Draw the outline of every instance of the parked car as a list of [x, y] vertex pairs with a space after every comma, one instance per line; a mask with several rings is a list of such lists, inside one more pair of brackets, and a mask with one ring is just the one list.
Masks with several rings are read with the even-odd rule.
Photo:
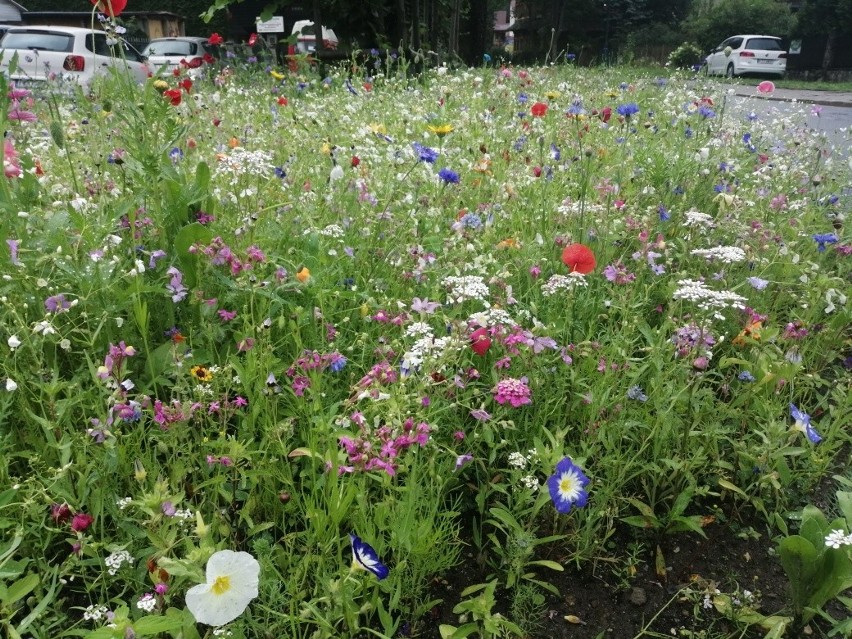
[[[0, 41], [0, 71], [7, 75], [17, 86], [30, 88], [43, 85], [52, 81], [64, 81], [78, 84], [87, 90], [95, 77], [106, 74], [111, 68], [126, 72], [137, 82], [144, 82], [150, 72], [142, 55], [126, 41], [119, 40], [117, 44], [111, 45], [105, 32], [83, 28], [54, 26], [28, 26], [24, 27], [10, 27]], [[13, 73], [9, 73], [11, 60], [17, 53], [17, 63]]]
[[179, 68], [183, 65], [187, 67], [190, 76], [199, 76], [204, 63], [213, 61], [220, 56], [219, 48], [209, 44], [207, 38], [197, 37], [165, 37], [151, 40], [141, 53], [147, 57], [150, 64], [154, 69], [170, 72]]
[[786, 71], [787, 53], [783, 48], [781, 39], [773, 36], [761, 35], [738, 35], [726, 39], [707, 56], [705, 63], [706, 72], [710, 75], [724, 75], [730, 78], [747, 73], [764, 74], [783, 76]]
[[[295, 48], [291, 53], [313, 53], [316, 49], [316, 40], [314, 32], [314, 21], [306, 20], [295, 21], [291, 34], [297, 36]], [[323, 26], [322, 31], [323, 49], [332, 50], [336, 50], [340, 41], [332, 29]]]

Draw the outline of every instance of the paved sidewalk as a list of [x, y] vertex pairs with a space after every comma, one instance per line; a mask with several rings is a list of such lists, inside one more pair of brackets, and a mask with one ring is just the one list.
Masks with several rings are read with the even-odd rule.
[[763, 94], [758, 92], [756, 87], [748, 86], [737, 86], [733, 88], [735, 94], [740, 96], [755, 97], [778, 101], [795, 101], [821, 105], [843, 107], [852, 107], [852, 92], [846, 91], [829, 91], [786, 89], [777, 88], [770, 94]]

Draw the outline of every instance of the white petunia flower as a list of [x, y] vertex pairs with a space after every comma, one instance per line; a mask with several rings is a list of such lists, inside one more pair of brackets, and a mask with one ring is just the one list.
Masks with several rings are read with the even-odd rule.
[[186, 593], [186, 605], [197, 622], [212, 626], [221, 626], [234, 620], [244, 612], [251, 600], [258, 596], [260, 564], [249, 553], [224, 550], [213, 554], [208, 561], [206, 569], [206, 583], [194, 586]]

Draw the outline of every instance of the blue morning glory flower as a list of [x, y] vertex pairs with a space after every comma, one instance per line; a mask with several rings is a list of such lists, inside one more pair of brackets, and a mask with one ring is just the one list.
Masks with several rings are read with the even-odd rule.
[[349, 533], [353, 558], [352, 566], [355, 569], [365, 570], [374, 574], [378, 580], [382, 580], [388, 576], [389, 570], [380, 560], [374, 549], [368, 544], [360, 539], [356, 534]]
[[805, 433], [807, 437], [812, 443], [817, 444], [823, 440], [821, 436], [811, 424], [809, 415], [799, 410], [795, 405], [791, 403], [790, 408], [791, 415], [794, 420], [793, 429]]
[[569, 513], [573, 505], [579, 508], [586, 505], [588, 497], [585, 487], [590, 481], [580, 468], [574, 464], [569, 457], [564, 457], [556, 466], [555, 473], [548, 478], [547, 483], [551, 498], [557, 511], [563, 514]]
[[439, 155], [438, 151], [425, 146], [415, 141], [412, 145], [419, 160], [431, 164], [435, 162]]
[[829, 233], [827, 234], [815, 234], [811, 237], [817, 242], [818, 246], [818, 251], [823, 253], [826, 249], [826, 244], [835, 244], [838, 240], [837, 236], [833, 233]]

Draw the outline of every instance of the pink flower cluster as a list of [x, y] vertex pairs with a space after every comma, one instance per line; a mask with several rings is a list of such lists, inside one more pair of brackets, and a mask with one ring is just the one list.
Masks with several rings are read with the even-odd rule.
[[359, 428], [360, 433], [357, 437], [341, 436], [338, 441], [347, 453], [349, 465], [339, 466], [338, 473], [377, 470], [382, 470], [391, 476], [395, 476], [397, 468], [395, 460], [408, 449], [415, 445], [425, 446], [429, 439], [431, 428], [427, 422], [415, 423], [413, 417], [408, 417], [403, 424], [401, 430], [387, 425], [382, 425], [374, 430], [370, 428], [365, 418], [359, 411], [349, 417]]
[[236, 276], [243, 271], [252, 269], [255, 263], [262, 263], [266, 261], [266, 257], [261, 249], [253, 245], [248, 248], [244, 259], [240, 259], [224, 241], [222, 238], [217, 236], [211, 242], [208, 246], [195, 245], [189, 250], [192, 252], [200, 252], [210, 258], [211, 265], [219, 266], [228, 265], [232, 275]]
[[495, 401], [502, 405], [508, 402], [513, 408], [532, 403], [531, 396], [531, 390], [528, 385], [528, 381], [525, 376], [519, 379], [513, 378], [507, 378], [498, 382], [493, 391]]

